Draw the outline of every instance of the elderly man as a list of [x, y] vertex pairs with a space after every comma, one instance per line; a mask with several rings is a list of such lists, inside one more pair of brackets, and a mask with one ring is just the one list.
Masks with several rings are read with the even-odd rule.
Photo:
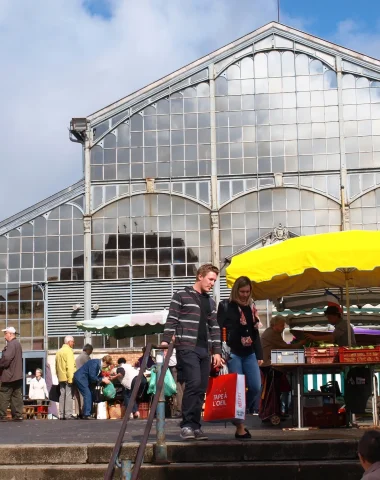
[[73, 411], [73, 378], [76, 368], [73, 350], [74, 344], [74, 339], [71, 335], [64, 338], [64, 344], [60, 350], [59, 349], [56, 355], [56, 373], [58, 377], [60, 388], [59, 411], [60, 420], [70, 420], [76, 418], [72, 415]]
[[[335, 326], [334, 332], [321, 335], [305, 334], [306, 338], [312, 341], [322, 341], [327, 342], [334, 343], [341, 347], [344, 346], [348, 346], [348, 326], [346, 321], [342, 317], [341, 311], [339, 307], [334, 305], [326, 307], [325, 314], [330, 324]], [[356, 346], [356, 340], [353, 328], [350, 324], [351, 334], [351, 346]]]
[[263, 350], [263, 358], [264, 362], [262, 366], [265, 367], [269, 367], [271, 364], [271, 351], [276, 350], [291, 349], [291, 350], [299, 348], [305, 344], [307, 340], [302, 340], [296, 343], [290, 344], [286, 343], [283, 338], [283, 332], [285, 328], [285, 322], [282, 318], [275, 317], [271, 319], [270, 326], [264, 332], [261, 336], [261, 342]]
[[7, 344], [2, 352], [2, 356], [0, 360], [0, 380], [1, 384], [0, 391], [0, 421], [6, 421], [8, 404], [11, 408], [13, 421], [23, 421], [23, 393], [22, 395], [23, 385], [22, 356], [22, 348], [16, 337], [16, 331], [14, 327], [8, 327], [3, 330]]
[[[264, 422], [272, 415], [281, 413], [282, 409], [286, 415], [288, 408], [289, 402], [287, 393], [283, 401], [283, 409], [281, 406], [281, 391], [287, 392], [287, 388], [288, 384], [285, 375], [281, 372], [270, 368], [271, 364], [271, 350], [295, 349], [299, 348], [306, 343], [306, 340], [291, 344], [286, 343], [283, 338], [283, 332], [285, 328], [285, 321], [280, 317], [275, 317], [271, 319], [270, 327], [267, 328], [261, 336], [261, 343], [263, 351], [263, 358], [264, 362], [261, 368], [265, 376], [264, 395], [259, 414]], [[271, 387], [273, 381], [273, 389]]]

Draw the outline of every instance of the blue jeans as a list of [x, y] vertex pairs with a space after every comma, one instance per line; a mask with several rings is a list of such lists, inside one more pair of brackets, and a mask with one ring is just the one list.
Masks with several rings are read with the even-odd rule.
[[74, 381], [78, 389], [82, 395], [83, 397], [83, 416], [91, 416], [93, 402], [92, 393], [89, 382], [87, 377], [83, 376], [84, 377], [78, 377], [74, 376]]
[[251, 412], [257, 408], [257, 400], [261, 391], [261, 375], [256, 356], [253, 352], [251, 355], [243, 357], [231, 353], [228, 363], [228, 369], [230, 373], [245, 374], [246, 386], [248, 390], [246, 398], [246, 411]]

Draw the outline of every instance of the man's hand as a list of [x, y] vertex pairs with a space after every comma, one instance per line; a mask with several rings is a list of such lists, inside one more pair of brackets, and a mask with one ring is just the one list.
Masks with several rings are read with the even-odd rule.
[[220, 367], [222, 364], [222, 359], [220, 354], [214, 354], [213, 357], [213, 367]]
[[259, 367], [263, 365], [264, 361], [262, 360], [258, 360], [258, 365]]
[[111, 380], [109, 378], [105, 377], [103, 377], [102, 382], [102, 383], [106, 384], [110, 384], [111, 382]]

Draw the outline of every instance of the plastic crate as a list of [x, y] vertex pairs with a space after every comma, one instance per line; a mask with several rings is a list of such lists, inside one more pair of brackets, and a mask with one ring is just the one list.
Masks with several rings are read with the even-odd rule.
[[305, 354], [304, 350], [293, 350], [271, 350], [271, 364], [300, 364], [305, 363]]
[[327, 348], [310, 347], [305, 349], [306, 362], [314, 364], [323, 363], [321, 364], [328, 363], [335, 363], [339, 361], [339, 347], [325, 347]]
[[361, 363], [365, 364], [372, 363], [380, 363], [380, 347], [378, 345], [372, 349], [367, 348], [365, 349], [353, 349], [349, 347], [339, 347], [339, 361], [342, 363]]
[[333, 404], [335, 405], [325, 405], [322, 407], [304, 407], [303, 411], [304, 423], [304, 427], [313, 427], [328, 428], [341, 427], [346, 426], [346, 413], [337, 413], [341, 406]]

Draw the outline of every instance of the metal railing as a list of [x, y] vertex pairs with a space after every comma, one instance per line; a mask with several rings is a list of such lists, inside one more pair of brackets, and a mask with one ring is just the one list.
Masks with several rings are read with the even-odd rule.
[[[168, 347], [164, 346], [158, 347], [156, 351], [156, 363], [157, 373], [156, 392], [153, 399], [142, 439], [138, 449], [134, 463], [130, 460], [120, 460], [120, 453], [127, 427], [128, 421], [140, 387], [142, 378], [146, 368], [148, 359], [152, 348], [152, 344], [148, 344], [144, 353], [139, 373], [136, 379], [135, 383], [120, 429], [115, 445], [113, 449], [104, 480], [112, 480], [115, 472], [115, 468], [122, 468], [122, 480], [137, 480], [140, 468], [142, 464], [145, 450], [155, 415], [156, 415], [156, 425], [157, 437], [155, 453], [155, 459], [156, 463], [164, 464], [169, 463], [167, 459], [167, 451], [165, 435], [165, 399], [163, 386], [166, 373], [173, 350], [173, 342]], [[163, 355], [165, 350], [167, 350], [166, 356]]]

